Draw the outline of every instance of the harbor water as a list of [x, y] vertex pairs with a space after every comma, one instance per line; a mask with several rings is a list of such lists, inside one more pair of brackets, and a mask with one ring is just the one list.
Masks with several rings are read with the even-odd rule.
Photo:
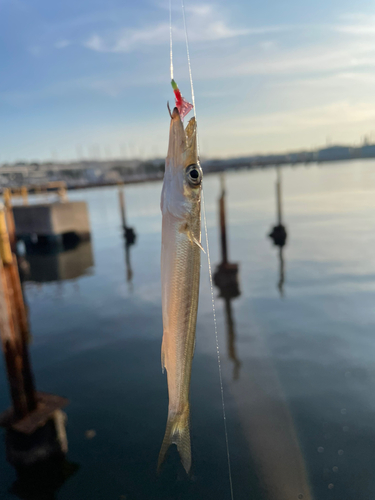
[[[231, 172], [225, 175], [226, 228], [229, 263], [238, 264], [238, 291], [227, 297], [214, 285], [215, 306], [222, 372], [234, 498], [258, 500], [371, 500], [375, 495], [375, 219], [375, 162], [371, 160], [281, 168], [282, 217], [287, 233], [286, 245], [277, 247], [268, 235], [277, 223], [276, 169]], [[127, 247], [122, 229], [117, 187], [70, 191], [69, 200], [84, 200], [88, 203], [92, 240], [54, 254], [22, 255], [23, 285], [32, 335], [30, 349], [37, 389], [67, 397], [71, 403], [66, 407], [69, 450], [58, 481], [52, 474], [37, 484], [23, 484], [6, 460], [3, 430], [0, 451], [0, 499], [117, 500], [231, 499], [207, 255], [202, 254], [201, 282], [196, 344], [191, 383], [191, 427], [193, 464], [190, 478], [185, 473], [173, 446], [159, 475], [155, 468], [167, 418], [168, 399], [166, 375], [161, 372], [160, 352], [162, 333], [160, 270], [161, 224], [160, 202], [161, 182], [125, 186], [127, 224], [136, 230], [136, 244]], [[211, 261], [213, 274], [221, 261], [218, 199], [222, 191], [219, 173], [203, 178]], [[4, 361], [0, 357], [0, 411], [6, 410], [10, 403]]]

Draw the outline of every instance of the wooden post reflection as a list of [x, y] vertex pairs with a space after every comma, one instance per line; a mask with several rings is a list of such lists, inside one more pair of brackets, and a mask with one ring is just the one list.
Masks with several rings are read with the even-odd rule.
[[17, 470], [17, 478], [12, 485], [10, 489], [10, 493], [21, 500], [56, 500], [58, 496], [58, 492], [66, 481], [77, 473], [80, 467], [77, 463], [70, 462], [64, 457], [58, 457], [27, 468], [21, 468]]
[[228, 263], [228, 252], [227, 245], [226, 224], [225, 201], [225, 193], [224, 174], [221, 177], [221, 195], [219, 199], [220, 240], [221, 244], [221, 253], [222, 259], [215, 272], [214, 277], [214, 282], [220, 291], [220, 297], [224, 299], [227, 331], [227, 345], [229, 358], [233, 363], [233, 376], [234, 380], [238, 380], [241, 363], [238, 358], [236, 347], [236, 338], [235, 325], [233, 317], [231, 301], [240, 295], [238, 280], [238, 263]]

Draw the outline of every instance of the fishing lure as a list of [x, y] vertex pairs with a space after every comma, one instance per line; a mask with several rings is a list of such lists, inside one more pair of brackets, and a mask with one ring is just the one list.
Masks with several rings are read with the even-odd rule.
[[182, 96], [177, 84], [173, 78], [171, 81], [172, 88], [175, 96], [175, 103], [179, 113], [181, 120], [193, 109], [193, 105], [186, 100]]

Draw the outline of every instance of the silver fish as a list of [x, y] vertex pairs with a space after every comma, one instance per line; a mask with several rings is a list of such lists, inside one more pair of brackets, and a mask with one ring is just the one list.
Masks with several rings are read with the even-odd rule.
[[167, 450], [172, 443], [176, 444], [183, 466], [188, 474], [191, 466], [190, 420], [189, 393], [192, 361], [195, 347], [195, 335], [199, 292], [201, 237], [201, 193], [202, 171], [198, 161], [195, 117], [190, 120], [185, 130], [176, 107], [171, 115], [169, 143], [161, 200], [162, 222], [161, 272], [162, 292], [163, 334], [161, 357], [162, 361], [162, 368], [167, 370], [169, 400], [168, 417], [166, 429], [158, 460], [158, 469], [164, 460]]

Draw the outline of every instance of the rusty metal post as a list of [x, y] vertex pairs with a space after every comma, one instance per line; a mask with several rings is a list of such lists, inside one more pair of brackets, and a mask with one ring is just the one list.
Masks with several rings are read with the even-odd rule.
[[221, 233], [221, 244], [222, 260], [222, 264], [226, 264], [228, 261], [227, 243], [226, 232], [225, 206], [225, 182], [223, 174], [221, 177], [221, 196], [219, 200], [220, 227]]
[[119, 191], [119, 199], [120, 209], [122, 221], [122, 227], [124, 228], [128, 227], [126, 225], [126, 217], [125, 206], [124, 193], [122, 188], [120, 186]]
[[281, 190], [281, 179], [280, 166], [277, 166], [276, 169], [277, 174], [276, 189], [277, 212], [278, 226], [282, 225], [282, 211]]

